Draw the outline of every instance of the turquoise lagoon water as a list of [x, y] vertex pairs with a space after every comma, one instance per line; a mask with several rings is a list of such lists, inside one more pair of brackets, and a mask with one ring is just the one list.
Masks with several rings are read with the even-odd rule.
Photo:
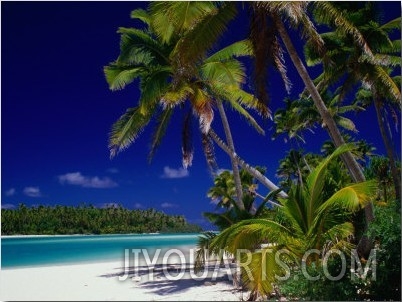
[[126, 249], [159, 249], [177, 248], [196, 245], [199, 234], [132, 234], [128, 235], [90, 235], [58, 236], [7, 237], [1, 237], [1, 263], [2, 269], [32, 266], [56, 265], [72, 263], [123, 260]]

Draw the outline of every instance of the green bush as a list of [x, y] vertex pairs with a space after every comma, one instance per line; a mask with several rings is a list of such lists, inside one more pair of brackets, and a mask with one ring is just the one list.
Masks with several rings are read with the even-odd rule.
[[375, 239], [377, 251], [377, 262], [376, 281], [371, 283], [369, 299], [378, 300], [394, 300], [401, 301], [401, 220], [400, 209], [397, 202], [391, 202], [384, 206], [375, 206], [375, 213], [376, 217], [374, 221], [370, 226], [368, 233], [370, 237]]
[[[342, 263], [340, 257], [334, 257], [328, 261], [326, 266], [327, 272], [324, 272], [323, 266], [307, 265], [306, 270], [308, 276], [316, 277], [319, 276], [318, 280], [309, 280], [300, 267], [294, 270], [289, 279], [279, 284], [280, 293], [290, 300], [328, 301], [356, 301], [361, 300], [358, 290], [362, 282], [360, 279], [352, 280], [350, 270], [350, 258], [346, 260], [347, 265], [345, 273], [342, 275]], [[331, 277], [341, 276], [343, 277], [338, 280], [331, 280], [327, 277], [328, 273]]]
[[[300, 267], [294, 269], [289, 279], [278, 284], [280, 293], [290, 299], [298, 300], [325, 301], [335, 301], [372, 300], [379, 301], [388, 300], [401, 301], [401, 219], [400, 210], [397, 203], [393, 202], [381, 206], [375, 205], [375, 219], [370, 226], [368, 233], [369, 237], [374, 239], [375, 243], [375, 248], [371, 262], [362, 263], [362, 268], [370, 268], [366, 278], [354, 278], [356, 275], [351, 270], [351, 258], [346, 257], [347, 262], [346, 272], [340, 280], [332, 281], [326, 277], [322, 266], [316, 267], [313, 265], [307, 266], [306, 271], [311, 276], [320, 276], [319, 280], [308, 280], [303, 273]], [[331, 276], [338, 276], [342, 268], [342, 263], [340, 257], [333, 257], [327, 264], [328, 271]], [[375, 267], [375, 279], [373, 270]]]

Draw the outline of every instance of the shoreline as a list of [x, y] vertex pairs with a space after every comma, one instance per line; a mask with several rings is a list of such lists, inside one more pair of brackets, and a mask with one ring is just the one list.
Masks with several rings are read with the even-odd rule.
[[36, 234], [26, 235], [22, 234], [10, 235], [4, 235], [0, 234], [0, 238], [32, 238], [45, 237], [43, 238], [50, 237], [66, 237], [70, 236], [74, 237], [97, 236], [126, 236], [139, 235], [137, 236], [146, 235], [200, 235], [205, 232], [219, 232], [217, 231], [211, 230], [213, 231], [203, 231], [199, 233], [164, 233], [159, 232], [139, 233], [124, 233], [102, 234], [53, 234], [49, 235], [45, 234]]
[[[161, 233], [156, 232], [152, 233], [134, 233], [114, 234], [60, 234], [48, 235], [44, 234], [32, 235], [24, 235], [20, 234], [16, 235], [1, 235], [0, 238], [32, 238], [45, 237], [43, 238], [50, 237], [62, 237], [75, 236], [79, 237], [92, 236], [117, 236], [122, 235], [120, 236], [131, 235], [161, 235], [170, 234], [168, 233]], [[178, 234], [188, 234], [186, 233], [177, 233]], [[197, 233], [187, 233], [189, 234], [195, 234]], [[173, 233], [173, 234], [177, 234], [175, 233]]]
[[186, 268], [182, 271], [174, 264], [167, 268], [156, 265], [151, 273], [148, 267], [143, 266], [136, 270], [130, 264], [127, 268], [122, 261], [105, 262], [36, 267], [13, 268], [0, 271], [0, 301], [20, 300], [43, 301], [60, 300], [81, 301], [85, 300], [100, 301], [118, 300], [123, 301], [131, 300], [154, 301], [162, 300], [167, 301], [217, 301], [221, 300], [230, 301], [240, 301], [246, 294], [235, 288], [233, 281], [229, 275], [227, 269], [223, 268], [218, 271], [207, 269], [207, 276], [202, 276], [198, 279], [191, 275], [191, 264], [186, 262]]

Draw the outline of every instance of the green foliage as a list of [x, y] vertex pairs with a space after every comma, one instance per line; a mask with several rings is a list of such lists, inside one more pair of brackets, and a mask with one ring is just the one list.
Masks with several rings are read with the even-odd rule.
[[[274, 191], [264, 197], [255, 192], [258, 187], [256, 180], [250, 173], [243, 169], [240, 171], [240, 175], [243, 192], [243, 199], [244, 209], [239, 208], [236, 203], [236, 192], [234, 178], [232, 172], [225, 170], [215, 177], [213, 186], [209, 189], [207, 195], [216, 205], [216, 212], [204, 212], [203, 216], [207, 218], [210, 222], [222, 230], [242, 220], [269, 215], [272, 211], [266, 207], [266, 203], [273, 203], [270, 199], [280, 192], [278, 191]], [[265, 168], [259, 167], [255, 167], [261, 174], [265, 174]], [[262, 202], [257, 204], [256, 196], [262, 199]]]
[[[376, 218], [369, 228], [368, 232], [370, 237], [375, 239], [376, 243], [375, 250], [375, 264], [371, 263], [371, 269], [365, 278], [355, 278], [351, 271], [351, 262], [346, 258], [346, 268], [344, 276], [338, 280], [333, 281], [325, 277], [325, 273], [322, 265], [317, 266], [313, 264], [308, 265], [306, 269], [309, 276], [321, 276], [315, 281], [309, 280], [302, 272], [301, 267], [294, 268], [292, 272], [291, 278], [279, 283], [280, 293], [289, 299], [306, 300], [332, 301], [336, 300], [343, 301], [353, 301], [372, 300], [376, 301], [385, 300], [389, 300], [400, 301], [401, 295], [400, 291], [401, 287], [401, 216], [397, 203], [393, 202], [385, 206], [381, 203], [375, 205], [376, 214]], [[337, 276], [341, 273], [342, 265], [339, 257], [335, 257], [326, 264], [330, 276]], [[373, 279], [373, 265], [375, 265], [376, 276]], [[369, 264], [363, 262], [361, 266], [366, 266]]]
[[187, 223], [183, 216], [175, 215], [168, 215], [153, 209], [141, 210], [129, 210], [120, 206], [116, 207], [112, 206], [105, 208], [96, 208], [91, 205], [90, 206], [82, 205], [78, 207], [66, 206], [58, 206], [54, 207], [42, 206], [28, 208], [24, 204], [20, 204], [18, 209], [1, 209], [1, 215], [2, 219], [1, 224], [1, 231], [3, 235], [40, 235], [45, 234], [49, 235], [60, 234], [107, 234], [130, 233], [147, 233], [152, 232], [173, 233], [197, 233], [202, 230], [199, 226]]
[[301, 267], [298, 267], [292, 271], [292, 276], [279, 284], [280, 293], [285, 296], [290, 300], [326, 301], [358, 301], [362, 299], [358, 294], [357, 288], [364, 284], [360, 279], [354, 280], [351, 279], [350, 269], [350, 265], [347, 266], [345, 274], [338, 280], [331, 280], [325, 276], [326, 274], [335, 277], [342, 274], [342, 265], [339, 257], [335, 257], [329, 260], [326, 267], [328, 271], [324, 273], [324, 269], [322, 265], [315, 265], [314, 263], [306, 267], [306, 271], [308, 275], [313, 277], [320, 276], [315, 280], [310, 280], [306, 277], [306, 273], [302, 272]]
[[[331, 175], [330, 171], [332, 162], [346, 152], [352, 151], [355, 147], [351, 145], [343, 145], [335, 150], [331, 155], [327, 157], [316, 167], [311, 172], [305, 181], [294, 184], [288, 193], [288, 199], [279, 199], [282, 206], [277, 209], [277, 215], [273, 220], [264, 218], [254, 218], [237, 223], [224, 230], [212, 240], [211, 246], [213, 250], [220, 248], [234, 255], [238, 249], [246, 249], [253, 251], [250, 264], [252, 276], [249, 281], [243, 280], [249, 287], [253, 294], [257, 293], [262, 296], [271, 294], [273, 278], [277, 269], [276, 263], [263, 265], [257, 260], [261, 253], [270, 249], [277, 250], [284, 248], [296, 259], [295, 264], [299, 263], [306, 251], [313, 249], [321, 250], [323, 255], [331, 250], [340, 250], [347, 253], [354, 247], [350, 241], [354, 234], [354, 228], [351, 222], [352, 214], [358, 211], [365, 206], [376, 189], [375, 181], [369, 181], [342, 187], [332, 192], [328, 192], [328, 179]], [[319, 265], [321, 259], [317, 254], [310, 262]], [[266, 278], [261, 280], [261, 272], [266, 273]], [[267, 248], [260, 246], [267, 243], [271, 245]]]
[[[325, 128], [326, 126], [318, 110], [314, 105], [311, 99], [305, 96], [301, 96], [299, 99], [293, 100], [285, 97], [285, 108], [281, 108], [276, 111], [274, 115], [275, 131], [273, 138], [276, 138], [282, 134], [286, 135], [284, 139], [285, 141], [294, 139], [299, 140], [305, 143], [304, 136], [303, 134], [308, 131], [314, 133], [314, 129], [320, 126]], [[338, 125], [345, 130], [353, 132], [357, 132], [355, 125], [351, 119], [347, 118], [348, 113], [362, 110], [364, 109], [356, 104], [350, 105], [343, 104], [338, 93], [333, 94], [328, 90], [320, 94], [330, 114]]]
[[370, 237], [375, 238], [377, 246], [377, 276], [376, 281], [370, 284], [369, 293], [369, 298], [376, 300], [401, 300], [401, 215], [398, 203], [394, 202], [391, 202], [387, 205], [376, 205], [376, 219], [370, 226], [368, 231]]
[[[149, 160], [151, 160], [166, 132], [174, 110], [187, 111], [191, 106], [192, 112], [198, 117], [202, 135], [208, 134], [214, 115], [214, 100], [225, 101], [259, 132], [264, 132], [252, 115], [248, 112], [248, 108], [264, 111], [262, 106], [255, 97], [242, 88], [247, 78], [243, 64], [235, 58], [252, 55], [250, 42], [246, 40], [240, 41], [225, 47], [212, 54], [209, 51], [226, 28], [226, 23], [232, 19], [237, 11], [235, 5], [229, 3], [197, 2], [155, 2], [150, 4], [147, 10], [136, 10], [132, 12], [131, 17], [143, 21], [141, 28], [119, 28], [120, 39], [120, 54], [115, 61], [104, 67], [105, 78], [111, 90], [120, 90], [132, 83], [139, 83], [140, 97], [136, 106], [127, 110], [113, 125], [109, 137], [109, 147], [112, 157], [132, 144], [153, 119], [157, 121], [152, 139]], [[193, 151], [183, 147], [183, 165], [186, 167], [191, 165]], [[182, 133], [189, 133], [186, 129]]]
[[[390, 162], [389, 158], [382, 156], [375, 156], [370, 159], [369, 165], [365, 168], [364, 172], [367, 179], [374, 179], [378, 181], [379, 185], [379, 189], [377, 193], [376, 199], [380, 201], [386, 202], [395, 198], [395, 189], [392, 184], [392, 178]], [[397, 168], [400, 174], [400, 162], [397, 162]]]

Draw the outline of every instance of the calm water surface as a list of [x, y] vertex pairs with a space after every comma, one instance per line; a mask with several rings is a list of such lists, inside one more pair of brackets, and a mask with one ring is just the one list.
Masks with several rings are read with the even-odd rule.
[[124, 255], [125, 249], [147, 249], [151, 251], [159, 248], [163, 249], [174, 248], [180, 249], [186, 246], [195, 246], [197, 242], [198, 234], [134, 234], [130, 235], [102, 235], [48, 236], [22, 237], [1, 237], [1, 265], [3, 269], [30, 266], [56, 265], [61, 264], [87, 262], [111, 261], [124, 259]]

